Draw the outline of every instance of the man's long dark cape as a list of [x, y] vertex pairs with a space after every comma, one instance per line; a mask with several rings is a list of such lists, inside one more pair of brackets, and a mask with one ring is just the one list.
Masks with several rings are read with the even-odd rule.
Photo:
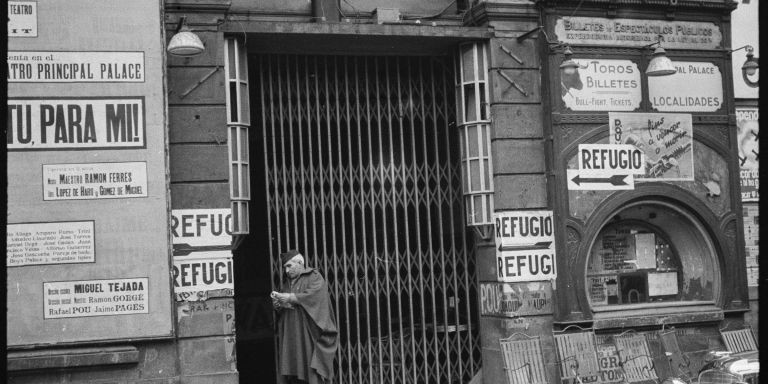
[[337, 347], [337, 331], [335, 318], [330, 299], [326, 282], [318, 271], [312, 268], [307, 268], [302, 271], [292, 287], [287, 281], [283, 284], [282, 292], [290, 292], [295, 294], [297, 303], [293, 304], [294, 309], [283, 309], [280, 314], [278, 325], [280, 340], [280, 373], [285, 376], [295, 376], [312, 384], [321, 383], [318, 375], [329, 381], [333, 376], [333, 361]]

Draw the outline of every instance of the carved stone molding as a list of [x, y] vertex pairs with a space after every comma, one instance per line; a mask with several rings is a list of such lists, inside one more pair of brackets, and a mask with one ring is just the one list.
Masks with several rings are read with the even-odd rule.
[[578, 253], [579, 247], [581, 243], [582, 237], [578, 230], [570, 226], [566, 226], [566, 233], [567, 255], [567, 261], [569, 268], [575, 266], [578, 260]]

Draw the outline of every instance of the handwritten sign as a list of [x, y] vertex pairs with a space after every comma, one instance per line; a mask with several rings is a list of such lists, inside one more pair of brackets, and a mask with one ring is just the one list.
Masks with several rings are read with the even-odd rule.
[[515, 317], [529, 315], [543, 315], [552, 313], [552, 290], [551, 283], [547, 282], [511, 283], [480, 283], [480, 292], [481, 314], [486, 315], [509, 317]]
[[739, 151], [740, 177], [742, 202], [755, 202], [759, 201], [759, 110], [756, 108], [736, 108], [737, 134], [737, 139]]
[[660, 77], [648, 77], [649, 97], [652, 107], [661, 112], [711, 112], [720, 110], [724, 101], [722, 76], [718, 67], [712, 63], [700, 62], [672, 62], [678, 72], [672, 75]]
[[95, 234], [93, 221], [77, 221], [74, 222], [20, 223], [7, 225], [7, 232], [6, 259], [7, 267], [17, 267], [29, 265], [56, 264], [89, 263], [95, 262]]
[[708, 50], [720, 47], [722, 40], [722, 32], [716, 24], [709, 22], [676, 21], [637, 19], [586, 17], [563, 17], [556, 21], [555, 30], [556, 40], [571, 45], [587, 45], [633, 47], [642, 47], [657, 41], [658, 36], [662, 34], [662, 39], [665, 49], [699, 49]]
[[103, 97], [99, 98], [7, 98], [8, 112], [7, 147], [9, 151], [93, 149], [145, 148], [145, 120], [144, 97]]
[[88, 200], [147, 197], [147, 177], [146, 162], [117, 162], [111, 163], [58, 164], [43, 165], [43, 197], [44, 201], [65, 200]]
[[149, 313], [148, 292], [148, 278], [123, 278], [119, 279], [49, 282], [43, 283], [44, 319], [50, 319], [118, 315], [143, 314]]
[[89, 82], [93, 83], [102, 82], [144, 82], [144, 52], [131, 52], [81, 51], [77, 52], [67, 51], [7, 51], [8, 82], [37, 82], [60, 83]]
[[609, 283], [612, 287], [612, 295], [616, 297], [616, 291], [615, 287], [617, 283], [617, 275], [610, 275], [608, 276], [588, 276], [588, 286], [587, 288], [590, 301], [593, 306], [604, 305], [608, 304], [609, 289], [608, 291]]
[[592, 60], [583, 59], [574, 61], [580, 66], [573, 74], [561, 73], [561, 96], [567, 108], [576, 111], [631, 111], [639, 108], [642, 98], [640, 71], [635, 63], [629, 60]]
[[689, 114], [632, 113], [609, 112], [610, 143], [615, 144], [630, 144], [644, 152], [646, 160], [645, 175], [635, 175], [635, 181], [652, 180], [681, 181], [693, 181], [694, 173], [692, 127], [692, 118]]
[[184, 245], [190, 247], [221, 246], [230, 246], [232, 241], [231, 209], [227, 208], [219, 209], [184, 209], [172, 210], [171, 223], [171, 229], [174, 245]]
[[37, 20], [38, 14], [36, 1], [8, 1], [8, 37], [38, 37]]

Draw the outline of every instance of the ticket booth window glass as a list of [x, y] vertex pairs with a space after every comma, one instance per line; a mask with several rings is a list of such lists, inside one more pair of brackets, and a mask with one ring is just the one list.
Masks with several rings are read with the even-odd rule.
[[592, 243], [587, 264], [586, 284], [589, 299], [593, 309], [608, 308], [616, 306], [651, 305], [663, 305], [682, 302], [713, 302], [718, 285], [716, 256], [712, 242], [701, 224], [691, 215], [673, 205], [659, 202], [645, 202], [631, 205], [616, 213], [603, 226]]

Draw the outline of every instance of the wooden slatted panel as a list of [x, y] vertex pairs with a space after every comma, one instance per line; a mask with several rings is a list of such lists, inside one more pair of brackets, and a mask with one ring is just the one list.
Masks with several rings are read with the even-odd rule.
[[[597, 358], [594, 334], [591, 330], [587, 332], [582, 332], [555, 334], [554, 338], [558, 353], [558, 359], [560, 362], [561, 376], [564, 378], [572, 378], [576, 376], [574, 372], [575, 368], [578, 376], [589, 376], [599, 374], [599, 366]], [[573, 367], [576, 364], [578, 368]]]
[[547, 382], [540, 343], [540, 339], [538, 337], [528, 340], [500, 340], [505, 366], [507, 373], [507, 379], [509, 384], [546, 384]]
[[614, 340], [625, 377], [629, 383], [641, 382], [658, 378], [656, 374], [648, 347], [647, 341], [644, 335], [633, 334], [633, 335], [614, 336]]
[[721, 332], [725, 344], [728, 351], [736, 353], [757, 350], [757, 346], [752, 333], [750, 329], [740, 329], [742, 330], [727, 331]]

